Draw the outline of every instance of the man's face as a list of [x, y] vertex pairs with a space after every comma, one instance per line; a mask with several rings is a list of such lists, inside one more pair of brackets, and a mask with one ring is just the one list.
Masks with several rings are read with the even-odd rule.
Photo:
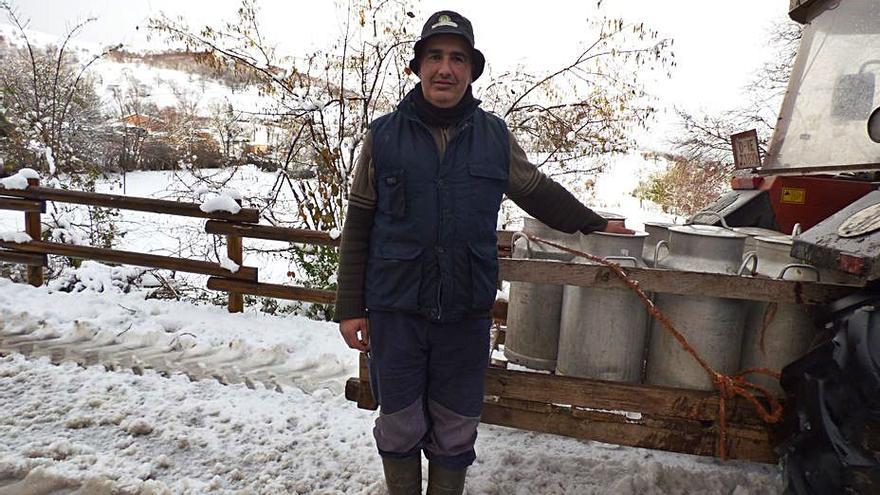
[[455, 106], [461, 99], [465, 93], [472, 78], [471, 51], [467, 43], [462, 37], [451, 34], [434, 35], [426, 40], [425, 47], [421, 60], [419, 74], [425, 99], [436, 107], [447, 108]]

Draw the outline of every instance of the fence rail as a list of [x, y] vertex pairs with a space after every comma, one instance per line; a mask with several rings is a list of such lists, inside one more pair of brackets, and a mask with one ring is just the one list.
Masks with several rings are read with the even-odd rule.
[[230, 221], [249, 222], [255, 223], [259, 221], [259, 210], [251, 208], [244, 208], [236, 214], [221, 211], [209, 212], [201, 211], [201, 204], [99, 193], [41, 187], [37, 185], [30, 185], [25, 189], [10, 189], [0, 188], [0, 195], [43, 201], [51, 201], [91, 206], [112, 208], [202, 218], [218, 219]]
[[312, 230], [260, 225], [232, 223], [212, 220], [208, 220], [205, 226], [205, 232], [209, 234], [226, 235], [232, 235], [249, 238], [290, 242], [329, 246], [339, 246], [339, 239], [331, 237], [328, 233]]

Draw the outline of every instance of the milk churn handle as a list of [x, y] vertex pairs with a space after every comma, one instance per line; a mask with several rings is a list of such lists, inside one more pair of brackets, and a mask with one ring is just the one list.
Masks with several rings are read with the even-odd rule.
[[755, 251], [750, 251], [746, 253], [746, 254], [742, 263], [739, 268], [736, 275], [742, 276], [748, 265], [751, 260], [753, 264], [751, 271], [750, 276], [754, 276], [757, 271], [758, 260], [757, 255]]
[[786, 272], [790, 269], [795, 268], [799, 268], [814, 272], [816, 277], [816, 282], [821, 282], [820, 277], [821, 278], [819, 270], [815, 267], [811, 265], [798, 263], [793, 263], [784, 266], [777, 277], [777, 279], [783, 279]]
[[603, 258], [604, 260], [609, 261], [631, 261], [634, 267], [638, 267], [638, 259], [634, 257], [630, 256], [608, 256]]
[[800, 223], [795, 223], [792, 230], [791, 235], [791, 237], [795, 237], [799, 236], [802, 232], [802, 227]]
[[527, 234], [519, 231], [514, 233], [511, 237], [511, 258], [514, 258], [515, 244], [519, 239], [525, 239], [526, 245], [526, 249], [529, 258], [531, 258], [532, 250], [531, 252], [530, 240]]
[[726, 222], [725, 218], [719, 213], [714, 211], [708, 210], [704, 210], [694, 213], [685, 223], [685, 225], [689, 225], [693, 224], [694, 219], [706, 215], [715, 217], [719, 219], [722, 226], [726, 229], [730, 229], [729, 225]]
[[653, 255], [652, 268], [657, 268], [657, 263], [659, 260], [659, 251], [661, 247], [666, 247], [667, 251], [667, 257], [669, 252], [668, 240], [660, 240], [655, 246]]

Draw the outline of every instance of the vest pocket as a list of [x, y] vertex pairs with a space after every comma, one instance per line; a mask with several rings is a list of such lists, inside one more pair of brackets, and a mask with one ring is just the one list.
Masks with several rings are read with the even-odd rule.
[[471, 243], [469, 247], [472, 279], [472, 304], [474, 309], [491, 309], [495, 300], [498, 275], [497, 248], [495, 244], [487, 245]]
[[379, 211], [394, 217], [403, 217], [406, 212], [405, 176], [403, 170], [392, 170], [378, 178], [377, 189], [377, 199]]
[[507, 187], [508, 171], [500, 164], [489, 161], [469, 162], [467, 167], [470, 180], [463, 186], [463, 203], [467, 209], [483, 213], [497, 214], [500, 205], [501, 197]]
[[410, 244], [385, 243], [377, 247], [378, 256], [374, 256], [369, 259], [367, 272], [366, 290], [367, 306], [371, 308], [378, 308], [402, 310], [418, 310], [419, 295], [422, 275], [421, 256], [424, 250], [423, 246]]

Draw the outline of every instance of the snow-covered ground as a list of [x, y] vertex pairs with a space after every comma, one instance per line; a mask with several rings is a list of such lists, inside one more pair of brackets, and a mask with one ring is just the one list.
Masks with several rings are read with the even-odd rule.
[[[375, 413], [361, 410], [341, 396], [345, 378], [357, 374], [357, 354], [344, 346], [335, 325], [290, 316], [278, 317], [252, 312], [230, 315], [222, 308], [144, 299], [143, 292], [124, 294], [108, 285], [100, 292], [59, 293], [0, 280], [0, 341], [13, 333], [32, 332], [73, 340], [87, 333], [96, 341], [114, 337], [121, 342], [151, 342], [149, 349], [166, 349], [166, 361], [196, 350], [242, 348], [241, 366], [270, 350], [284, 349], [283, 367], [291, 378], [278, 391], [257, 382], [252, 389], [243, 384], [224, 385], [213, 379], [191, 380], [182, 373], [160, 373], [147, 369], [139, 376], [123, 365], [110, 372], [101, 365], [82, 367], [67, 361], [54, 366], [47, 357], [38, 358], [12, 353], [0, 359], [0, 495], [19, 493], [45, 494], [258, 493], [384, 494], [381, 470], [370, 432]], [[782, 489], [778, 467], [628, 448], [482, 424], [477, 445], [478, 462], [472, 467], [467, 489], [469, 494], [772, 494]]]

